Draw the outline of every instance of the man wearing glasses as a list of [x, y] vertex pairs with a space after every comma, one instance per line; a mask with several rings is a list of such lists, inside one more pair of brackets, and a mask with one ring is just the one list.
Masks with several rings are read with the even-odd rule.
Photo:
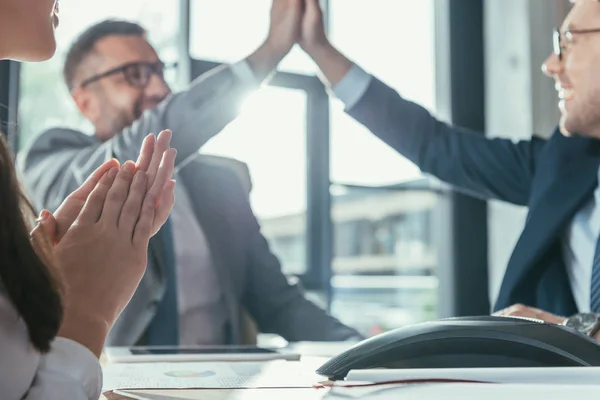
[[330, 44], [325, 34], [317, 0], [307, 0], [300, 44], [319, 66], [326, 82], [346, 106], [347, 113], [426, 172], [469, 192], [529, 207], [527, 223], [510, 260], [495, 307], [499, 315], [531, 317], [555, 323], [565, 323], [595, 338], [599, 338], [600, 290], [600, 189], [599, 185], [600, 145], [600, 4], [597, 0], [577, 0], [562, 27], [554, 36], [554, 51], [543, 64], [544, 73], [556, 81], [562, 115], [559, 128], [549, 140], [535, 138], [517, 143], [508, 140], [492, 139], [438, 121], [420, 106], [403, 99], [392, 89], [351, 62]]
[[357, 332], [341, 323], [307, 300], [297, 287], [289, 284], [276, 257], [271, 253], [248, 201], [248, 188], [243, 185], [238, 172], [249, 174], [244, 164], [234, 166], [215, 163], [198, 154], [199, 148], [237, 116], [240, 102], [266, 78], [296, 42], [302, 15], [301, 2], [294, 0], [273, 0], [269, 36], [259, 48], [245, 60], [230, 66], [217, 68], [193, 82], [188, 90], [173, 95], [163, 78], [164, 66], [145, 37], [145, 30], [136, 24], [122, 21], [106, 21], [89, 28], [75, 41], [66, 57], [64, 77], [78, 109], [94, 125], [95, 133], [92, 137], [69, 129], [52, 129], [39, 137], [24, 156], [25, 178], [37, 207], [52, 210], [99, 165], [111, 157], [121, 160], [136, 159], [144, 135], [172, 129], [172, 146], [178, 150], [176, 202], [169, 221], [151, 242], [148, 269], [136, 293], [111, 333], [109, 345], [198, 345], [247, 344], [256, 339], [248, 321], [253, 321], [261, 332], [276, 333], [291, 341], [341, 341], [361, 338]]

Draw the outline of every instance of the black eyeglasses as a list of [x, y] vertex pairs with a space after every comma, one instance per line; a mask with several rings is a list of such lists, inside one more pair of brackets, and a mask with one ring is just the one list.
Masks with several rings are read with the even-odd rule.
[[177, 67], [175, 63], [170, 64], [166, 64], [160, 61], [154, 63], [146, 62], [139, 62], [129, 63], [109, 70], [103, 73], [95, 75], [84, 80], [80, 85], [80, 87], [84, 87], [103, 78], [122, 73], [127, 83], [133, 87], [140, 88], [144, 88], [149, 82], [152, 75], [156, 74], [160, 79], [164, 80], [164, 69]]
[[[600, 33], [600, 28], [586, 29], [572, 29], [566, 30], [562, 34], [559, 28], [555, 28], [553, 34], [553, 44], [554, 54], [562, 61], [565, 53], [567, 49], [572, 43], [573, 39], [573, 35], [578, 34], [585, 34]], [[563, 39], [565, 40], [567, 45], [564, 44]]]

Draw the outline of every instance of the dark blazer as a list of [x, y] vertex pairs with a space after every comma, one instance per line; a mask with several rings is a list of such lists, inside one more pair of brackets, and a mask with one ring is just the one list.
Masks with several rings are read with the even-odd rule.
[[561, 236], [577, 211], [591, 199], [598, 182], [597, 178], [600, 159], [597, 140], [579, 137], [566, 138], [557, 131], [547, 140], [535, 137], [527, 141], [514, 142], [504, 139], [490, 139], [481, 134], [445, 124], [437, 120], [424, 108], [401, 98], [398, 93], [374, 77], [372, 82], [358, 103], [346, 111], [385, 142], [420, 167], [422, 171], [431, 174], [463, 191], [485, 199], [496, 199], [530, 208], [526, 224], [512, 255], [494, 309], [498, 310], [517, 303], [522, 303], [565, 316], [576, 313], [577, 309], [570, 286], [560, 243]]

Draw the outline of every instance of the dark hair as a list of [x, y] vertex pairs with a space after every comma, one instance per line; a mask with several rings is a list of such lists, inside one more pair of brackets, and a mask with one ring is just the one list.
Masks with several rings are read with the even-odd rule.
[[84, 60], [92, 53], [97, 42], [104, 38], [115, 35], [142, 36], [146, 36], [146, 30], [138, 24], [128, 21], [111, 19], [103, 21], [92, 26], [87, 29], [77, 37], [67, 52], [63, 70], [64, 79], [69, 89], [72, 90], [74, 85], [75, 76], [79, 67]]
[[5, 292], [27, 327], [31, 342], [36, 349], [42, 352], [49, 351], [51, 342], [57, 334], [62, 318], [62, 306], [59, 291], [50, 269], [36, 253], [30, 240], [28, 218], [32, 219], [35, 214], [31, 205], [24, 195], [17, 180], [13, 159], [9, 151], [4, 135], [0, 132], [0, 290]]

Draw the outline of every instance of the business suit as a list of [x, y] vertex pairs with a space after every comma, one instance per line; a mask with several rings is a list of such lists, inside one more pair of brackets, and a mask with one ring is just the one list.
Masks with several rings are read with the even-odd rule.
[[[80, 184], [91, 171], [107, 159], [114, 157], [122, 161], [136, 159], [143, 139], [147, 133], [169, 128], [173, 131], [172, 146], [178, 150], [176, 166], [179, 170], [179, 185], [184, 185], [194, 206], [194, 213], [205, 233], [228, 312], [228, 327], [225, 342], [238, 345], [246, 334], [242, 322], [244, 307], [262, 331], [278, 333], [290, 341], [309, 340], [344, 340], [358, 337], [357, 332], [336, 320], [305, 299], [297, 287], [289, 285], [281, 271], [279, 261], [270, 251], [250, 207], [248, 193], [238, 176], [229, 168], [207, 162], [206, 158], [198, 155], [198, 149], [236, 116], [239, 103], [249, 91], [257, 87], [258, 83], [251, 80], [243, 80], [228, 67], [221, 67], [207, 74], [195, 81], [187, 91], [173, 95], [156, 108], [145, 112], [139, 120], [111, 139], [102, 143], [95, 137], [67, 129], [54, 129], [42, 134], [26, 152], [23, 159], [25, 180], [37, 207], [55, 210], [63, 199]], [[164, 242], [169, 240], [160, 233], [151, 240], [148, 268], [135, 295], [115, 326], [108, 341], [112, 345], [130, 345], [144, 342], [144, 334], [164, 296], [166, 281]]]
[[403, 99], [393, 90], [374, 77], [358, 101], [347, 110], [348, 114], [364, 125], [385, 142], [420, 167], [422, 171], [433, 175], [468, 193], [487, 199], [497, 199], [530, 208], [526, 225], [510, 259], [494, 310], [498, 310], [516, 303], [521, 303], [543, 309], [558, 315], [568, 316], [576, 313], [577, 309], [569, 282], [560, 244], [560, 236], [577, 211], [591, 199], [598, 182], [597, 176], [600, 159], [597, 140], [579, 137], [565, 138], [557, 130], [549, 140], [534, 137], [530, 140], [516, 143], [502, 139], [488, 139], [483, 135], [445, 124], [435, 119], [422, 107]]

